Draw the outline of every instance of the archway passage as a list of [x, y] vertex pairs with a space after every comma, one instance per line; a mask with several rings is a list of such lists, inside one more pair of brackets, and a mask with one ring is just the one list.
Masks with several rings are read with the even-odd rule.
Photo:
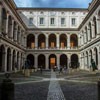
[[96, 38], [97, 32], [97, 28], [96, 17], [93, 18], [93, 22], [94, 26], [93, 24], [94, 28], [94, 33], [93, 33], [95, 36]]
[[9, 47], [7, 50], [7, 71], [10, 71], [11, 63], [11, 49]]
[[44, 70], [46, 68], [45, 63], [45, 56], [42, 54], [41, 53], [38, 57], [38, 66], [40, 69], [41, 65]]
[[67, 66], [65, 67], [68, 68], [67, 64], [68, 64], [67, 56], [64, 54], [63, 53], [60, 57], [60, 65], [63, 67]]
[[56, 35], [55, 34], [51, 34], [49, 37], [49, 47], [52, 48], [56, 48]]
[[45, 35], [44, 34], [40, 34], [38, 38], [38, 47], [41, 48], [45, 48], [46, 46], [45, 39]]
[[30, 68], [32, 68], [34, 67], [34, 56], [31, 54], [30, 53], [27, 57], [28, 62], [29, 60]]
[[33, 34], [29, 34], [27, 37], [27, 48], [32, 48], [30, 49], [35, 48], [35, 38]]
[[3, 9], [2, 7], [2, 32], [5, 37], [6, 33], [6, 22], [7, 16], [7, 12], [4, 7]]
[[79, 62], [78, 59], [78, 55], [74, 54], [72, 54], [71, 59], [71, 66], [69, 67], [74, 68], [78, 68], [79, 67], [79, 63], [78, 65]]
[[57, 60], [56, 55], [52, 54], [49, 56], [49, 69], [55, 68], [53, 67], [57, 65], [56, 62]]
[[16, 54], [14, 49], [13, 54], [12, 65], [12, 69], [14, 72], [15, 68], [16, 58]]
[[95, 60], [97, 67], [98, 65], [98, 53], [97, 48], [94, 49], [95, 55]]
[[75, 48], [78, 47], [78, 38], [76, 34], [72, 34], [70, 38], [70, 46], [71, 48]]
[[0, 47], [0, 72], [3, 71], [3, 64], [4, 58], [3, 60], [4, 57], [5, 52], [4, 54], [5, 50], [5, 49], [3, 45], [1, 46]]
[[67, 47], [67, 36], [65, 34], [61, 34], [63, 35], [60, 35], [60, 48], [64, 48]]

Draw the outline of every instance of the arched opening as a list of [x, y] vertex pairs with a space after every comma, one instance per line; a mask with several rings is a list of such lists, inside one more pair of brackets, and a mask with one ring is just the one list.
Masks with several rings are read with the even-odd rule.
[[11, 35], [12, 31], [11, 33], [12, 29], [12, 19], [10, 15], [8, 18], [8, 37], [11, 38]]
[[18, 66], [16, 66], [18, 70], [19, 64], [19, 52], [17, 52], [17, 60], [16, 65]]
[[33, 68], [34, 66], [34, 56], [31, 54], [30, 53], [27, 57], [27, 61], [28, 60], [30, 64], [30, 68]]
[[49, 37], [49, 47], [52, 48], [56, 48], [56, 35], [55, 34], [51, 34]]
[[67, 36], [65, 34], [61, 34], [60, 37], [60, 48], [66, 48], [67, 46]]
[[3, 45], [1, 45], [0, 48], [0, 72], [3, 71], [3, 64], [4, 58], [3, 60], [5, 53], [5, 49]]
[[97, 66], [98, 64], [98, 52], [97, 48], [94, 49], [95, 55], [95, 59], [94, 59], [96, 63]]
[[14, 20], [13, 32], [13, 36], [14, 42], [16, 39], [16, 37], [17, 33], [16, 35], [17, 28], [17, 24]]
[[16, 54], [15, 50], [13, 50], [13, 54], [12, 59], [13, 57], [12, 62], [12, 69], [14, 72], [15, 68], [16, 58]]
[[6, 8], [2, 8], [2, 32], [5, 37], [6, 33], [6, 23], [7, 17], [7, 13], [5, 9]]
[[92, 39], [92, 34], [91, 23], [89, 23], [89, 27], [90, 35], [90, 39]]
[[56, 62], [57, 60], [56, 55], [52, 54], [49, 56], [49, 69], [53, 69], [55, 65], [56, 66], [57, 65]]
[[78, 63], [79, 63], [78, 59], [78, 55], [74, 54], [72, 54], [71, 57], [71, 68], [78, 68]]
[[44, 70], [46, 68], [45, 63], [45, 56], [42, 54], [41, 53], [38, 57], [38, 66], [40, 69], [41, 65]]
[[27, 48], [31, 48], [29, 49], [35, 48], [35, 38], [33, 34], [29, 34], [27, 37]]
[[70, 46], [71, 48], [75, 48], [78, 47], [78, 38], [76, 34], [72, 34], [70, 37]]
[[7, 71], [11, 71], [10, 70], [11, 65], [10, 67], [11, 64], [11, 49], [9, 47], [7, 50]]
[[68, 68], [67, 64], [68, 66], [68, 63], [67, 56], [64, 54], [63, 53], [60, 57], [60, 65], [63, 67], [67, 66], [65, 67]]
[[41, 48], [45, 48], [46, 46], [45, 39], [45, 35], [44, 34], [40, 34], [38, 37], [38, 47]]
[[93, 33], [96, 37], [97, 33], [97, 28], [96, 17], [93, 18], [94, 29], [94, 33]]
[[86, 37], [86, 43], [88, 40], [88, 34], [87, 27], [85, 27], [85, 31]]
[[20, 66], [21, 64], [21, 69], [24, 67], [23, 62], [23, 54], [21, 52], [21, 62]]

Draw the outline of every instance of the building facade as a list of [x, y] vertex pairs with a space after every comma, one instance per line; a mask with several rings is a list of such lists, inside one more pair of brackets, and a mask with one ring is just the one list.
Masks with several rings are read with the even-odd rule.
[[2, 72], [11, 71], [15, 71], [16, 65], [17, 63], [17, 70], [21, 70], [24, 63], [26, 59], [30, 60], [32, 66], [36, 68], [40, 67], [41, 66], [45, 69], [50, 69], [57, 65], [58, 69], [61, 66], [65, 66], [68, 68], [70, 67], [75, 68], [80, 67], [80, 69], [89, 70], [90, 70], [91, 63], [91, 59], [94, 59], [97, 65], [98, 69], [100, 69], [100, 16], [100, 0], [93, 0], [89, 6], [88, 9], [83, 9], [75, 8], [77, 9], [67, 8], [17, 8], [13, 0], [0, 0], [0, 71]]

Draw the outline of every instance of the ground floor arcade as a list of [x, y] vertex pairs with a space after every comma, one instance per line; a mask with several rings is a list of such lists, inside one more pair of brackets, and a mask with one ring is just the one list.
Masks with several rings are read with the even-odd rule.
[[42, 66], [43, 69], [51, 69], [55, 67], [56, 66], [58, 68], [60, 68], [60, 66], [65, 67], [66, 65], [66, 68], [72, 67], [70, 68], [75, 68], [80, 67], [78, 65], [79, 61], [79, 57], [78, 54], [74, 54], [74, 53], [70, 55], [66, 54], [67, 53], [63, 54], [64, 53], [60, 54], [53, 53], [51, 54], [42, 54], [44, 53], [38, 54], [33, 54], [29, 53], [31, 54], [27, 54], [27, 59], [30, 61], [31, 65], [32, 66], [36, 68], [38, 68]]
[[0, 44], [0, 72], [9, 72], [17, 70], [15, 69], [20, 70], [21, 69], [24, 63], [24, 59], [25, 59], [24, 53], [20, 51], [10, 47], [6, 46], [2, 44], [1, 46]]

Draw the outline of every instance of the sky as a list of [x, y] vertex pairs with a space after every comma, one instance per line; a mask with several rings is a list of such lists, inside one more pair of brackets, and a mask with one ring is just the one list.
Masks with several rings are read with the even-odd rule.
[[20, 7], [32, 7], [47, 8], [88, 8], [89, 3], [93, 0], [14, 0], [17, 6]]

